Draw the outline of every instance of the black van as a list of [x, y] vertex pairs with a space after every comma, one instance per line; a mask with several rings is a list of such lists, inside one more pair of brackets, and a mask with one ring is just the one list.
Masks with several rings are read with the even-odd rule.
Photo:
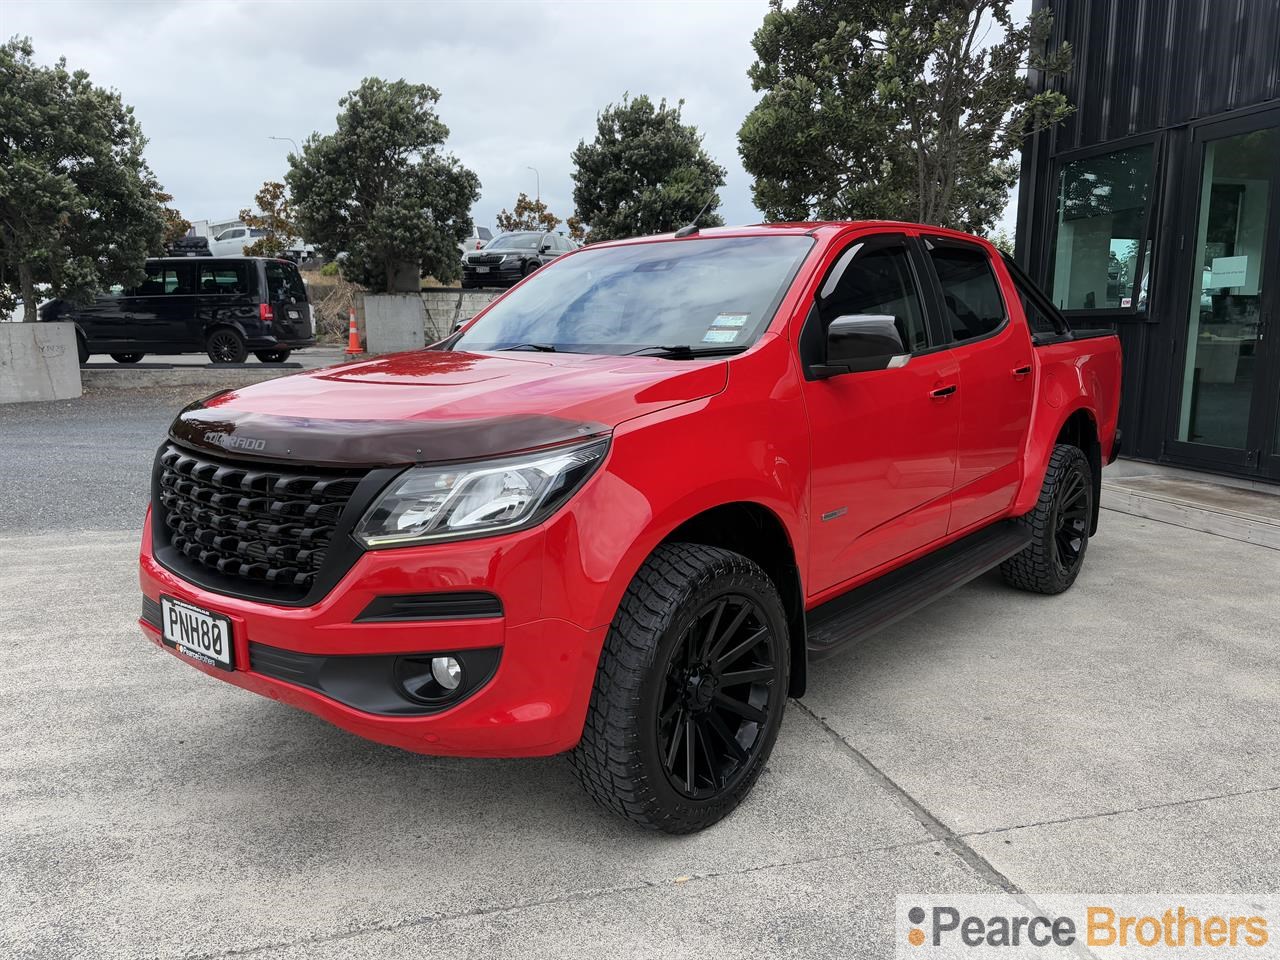
[[92, 354], [109, 353], [119, 363], [136, 363], [147, 354], [176, 354], [205, 351], [214, 363], [243, 363], [251, 350], [261, 362], [284, 362], [293, 350], [315, 344], [313, 315], [305, 286], [294, 263], [285, 259], [242, 257], [172, 257], [147, 259], [145, 280], [135, 289], [114, 288], [85, 306], [55, 299], [40, 309], [40, 320], [75, 322], [81, 364]]

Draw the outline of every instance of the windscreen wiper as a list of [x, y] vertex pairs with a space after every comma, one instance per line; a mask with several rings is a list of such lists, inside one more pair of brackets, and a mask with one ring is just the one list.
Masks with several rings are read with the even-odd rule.
[[503, 351], [530, 350], [541, 352], [557, 352], [557, 348], [554, 345], [542, 343], [531, 343], [520, 343], [508, 346], [501, 347], [496, 349]]
[[688, 344], [677, 344], [675, 345], [650, 345], [626, 352], [621, 356], [628, 356], [649, 353], [660, 356], [676, 359], [739, 353], [747, 349], [746, 345], [693, 346]]

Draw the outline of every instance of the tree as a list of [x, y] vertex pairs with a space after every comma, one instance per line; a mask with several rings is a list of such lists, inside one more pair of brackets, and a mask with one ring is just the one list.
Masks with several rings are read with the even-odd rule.
[[725, 171], [705, 153], [697, 127], [681, 122], [682, 101], [670, 108], [664, 99], [655, 105], [646, 95], [631, 99], [625, 95], [621, 104], [607, 106], [597, 117], [597, 135], [592, 143], [581, 141], [571, 155], [575, 168], [573, 174], [576, 217], [581, 227], [589, 228], [592, 240], [605, 240], [672, 231], [697, 220], [702, 226], [721, 225], [724, 220], [714, 212], [720, 203], [717, 189], [724, 184]]
[[240, 211], [239, 218], [248, 228], [262, 230], [266, 233], [243, 247], [243, 253], [247, 256], [278, 257], [284, 254], [290, 243], [298, 234], [285, 184], [278, 181], [266, 181], [255, 196], [255, 203], [259, 212], [255, 213], [247, 208]]
[[191, 223], [181, 215], [179, 211], [168, 206], [174, 199], [172, 195], [157, 187], [153, 191], [153, 197], [160, 206], [163, 225], [162, 241], [165, 246], [173, 243], [187, 234], [191, 227]]
[[142, 156], [146, 141], [132, 112], [116, 92], [93, 86], [86, 71], [69, 72], [63, 59], [50, 68], [35, 64], [30, 39], [16, 38], [0, 47], [0, 305], [12, 310], [16, 296], [23, 297], [25, 321], [36, 321], [37, 285], [47, 285], [49, 295], [84, 302], [113, 282], [131, 286], [141, 281], [146, 256], [162, 252], [163, 217], [154, 193], [160, 188]]
[[566, 225], [570, 237], [577, 242], [581, 243], [586, 240], [588, 232], [586, 226], [580, 218], [576, 215], [572, 215], [566, 219]]
[[479, 197], [479, 178], [441, 150], [450, 132], [435, 112], [439, 91], [425, 85], [367, 77], [358, 88], [340, 100], [335, 134], [311, 134], [299, 155], [290, 155], [286, 181], [291, 191], [297, 230], [330, 259], [345, 251], [343, 270], [348, 278], [376, 290], [391, 289], [406, 262], [446, 282], [460, 273], [458, 246], [471, 230], [470, 208]]
[[[1032, 92], [1023, 73], [1028, 68], [1057, 76], [1071, 69], [1072, 53], [1068, 43], [1045, 53], [1053, 19], [1044, 9], [1018, 27], [1009, 15], [1010, 0], [802, 0], [785, 10], [780, 0], [771, 0], [771, 9], [752, 40], [758, 59], [748, 71], [754, 89], [764, 94], [739, 129], [739, 150], [746, 170], [754, 176], [753, 198], [767, 218], [788, 220], [873, 218], [915, 220], [984, 233], [998, 218], [1019, 168], [1011, 158], [1027, 135], [1063, 120], [1072, 110], [1059, 91]], [[1003, 35], [985, 47], [983, 40], [993, 26]]]
[[553, 231], [561, 222], [560, 218], [551, 213], [544, 202], [539, 200], [532, 200], [522, 191], [518, 197], [512, 211], [504, 209], [496, 216], [496, 226], [503, 231], [537, 230], [547, 232]]

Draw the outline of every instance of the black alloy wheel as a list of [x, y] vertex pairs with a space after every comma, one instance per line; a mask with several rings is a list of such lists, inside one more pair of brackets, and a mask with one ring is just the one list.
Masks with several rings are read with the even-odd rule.
[[261, 363], [282, 363], [288, 360], [291, 352], [288, 348], [276, 350], [258, 351], [254, 354]]
[[229, 328], [221, 328], [213, 332], [208, 338], [206, 345], [208, 355], [213, 363], [244, 363], [247, 357], [247, 348], [243, 339], [237, 331]]
[[1081, 469], [1071, 469], [1065, 473], [1058, 487], [1054, 504], [1054, 522], [1053, 557], [1058, 570], [1063, 577], [1074, 576], [1082, 562], [1092, 513], [1090, 481], [1088, 474]]
[[146, 355], [143, 353], [111, 353], [112, 359], [121, 364], [131, 364], [139, 362]]
[[1092, 529], [1095, 490], [1090, 462], [1084, 451], [1072, 445], [1058, 444], [1053, 450], [1036, 506], [1018, 520], [1032, 536], [1026, 547], [1001, 565], [1001, 573], [1007, 583], [1020, 589], [1045, 594], [1060, 594], [1073, 584], [1082, 567]]
[[739, 594], [726, 594], [703, 605], [674, 648], [666, 668], [666, 683], [661, 699], [657, 733], [665, 774], [681, 795], [697, 800], [711, 797], [730, 787], [756, 754], [771, 710], [771, 698], [786, 695], [771, 684], [776, 679], [775, 642], [768, 620], [754, 598]]
[[780, 729], [788, 691], [791, 652], [788, 622], [777, 586], [759, 565], [741, 554], [708, 545], [672, 541], [658, 547], [633, 578], [611, 624], [601, 655], [581, 740], [569, 757], [582, 785], [597, 804], [644, 827], [680, 835], [701, 830], [723, 819], [747, 796], [764, 768]]

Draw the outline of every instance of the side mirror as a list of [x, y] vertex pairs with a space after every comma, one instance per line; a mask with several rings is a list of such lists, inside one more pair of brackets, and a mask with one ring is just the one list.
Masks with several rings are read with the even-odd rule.
[[903, 343], [893, 316], [884, 315], [857, 314], [840, 316], [833, 320], [827, 330], [825, 362], [810, 368], [820, 380], [847, 373], [881, 370], [905, 364], [909, 357], [909, 352]]
[[552, 248], [550, 243], [545, 243], [540, 246], [539, 251], [540, 254], [544, 254], [550, 252]]

